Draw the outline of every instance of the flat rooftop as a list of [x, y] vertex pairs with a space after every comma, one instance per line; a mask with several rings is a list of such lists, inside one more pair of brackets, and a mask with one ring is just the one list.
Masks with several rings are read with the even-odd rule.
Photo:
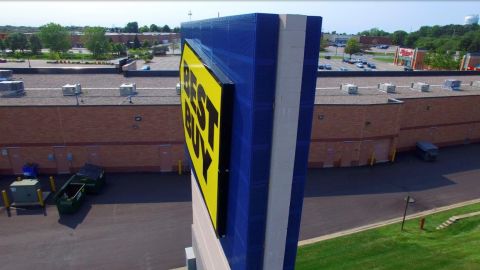
[[[83, 92], [79, 99], [79, 105], [179, 105], [180, 101], [175, 89], [179, 79], [175, 77], [125, 77], [120, 74], [113, 74], [51, 75], [40, 74], [36, 75], [14, 74], [13, 79], [24, 81], [26, 95], [18, 98], [0, 98], [0, 106], [75, 106], [77, 102], [75, 96], [63, 96], [61, 87], [66, 84], [81, 83]], [[469, 86], [471, 81], [480, 80], [480, 75], [469, 75], [467, 76], [442, 76], [420, 77], [323, 77], [317, 79], [317, 87], [315, 99], [315, 104], [323, 104], [328, 105], [332, 104], [353, 105], [386, 104], [390, 98], [399, 99], [441, 97], [472, 95], [480, 95], [480, 90]], [[131, 104], [129, 98], [120, 96], [118, 88], [122, 83], [136, 83], [138, 94], [131, 98]], [[462, 91], [454, 91], [442, 89], [441, 85], [447, 79], [457, 79], [462, 81]], [[386, 82], [396, 84], [397, 91], [394, 95], [377, 90], [377, 84]], [[430, 92], [421, 92], [410, 89], [411, 82], [424, 82], [430, 84]], [[342, 83], [352, 83], [359, 87], [357, 95], [351, 95], [339, 89]]]

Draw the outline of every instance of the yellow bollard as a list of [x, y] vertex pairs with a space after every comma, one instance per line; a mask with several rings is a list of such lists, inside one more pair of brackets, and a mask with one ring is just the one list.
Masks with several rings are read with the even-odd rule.
[[375, 152], [372, 152], [371, 158], [370, 161], [370, 166], [373, 166], [374, 165], [375, 157]]
[[392, 162], [396, 161], [395, 160], [396, 154], [397, 151], [395, 147], [393, 150], [391, 161]]
[[56, 188], [55, 181], [53, 176], [50, 176], [49, 178], [51, 190], [52, 192], [56, 192]]
[[16, 179], [16, 181], [21, 181], [22, 180], [20, 176], [19, 175]]
[[44, 207], [45, 205], [43, 198], [43, 195], [41, 189], [37, 189], [38, 200], [41, 206]]
[[182, 175], [182, 162], [180, 159], [178, 162], [178, 174], [181, 175]]
[[7, 194], [5, 190], [2, 190], [2, 195], [4, 203], [5, 208], [9, 208], [10, 206], [10, 202]]

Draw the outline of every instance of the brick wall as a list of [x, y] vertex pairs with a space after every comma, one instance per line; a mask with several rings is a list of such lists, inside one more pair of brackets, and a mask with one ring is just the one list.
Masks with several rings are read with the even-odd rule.
[[[183, 133], [180, 106], [93, 106], [67, 107], [4, 107], [0, 108], [0, 125], [4, 129], [0, 134], [0, 147], [8, 151], [8, 155], [0, 155], [0, 171], [4, 173], [10, 173], [12, 169], [18, 171], [18, 167], [26, 162], [33, 162], [38, 163], [44, 172], [54, 172], [66, 162], [72, 171], [89, 161], [104, 166], [109, 171], [133, 171], [137, 170], [146, 171], [169, 171], [177, 168], [179, 160], [184, 160]], [[73, 159], [69, 161], [66, 157], [61, 160], [49, 160], [49, 155], [63, 155], [72, 154]], [[134, 117], [141, 117], [141, 121], [136, 121]]]
[[[0, 150], [0, 173], [8, 174], [21, 171], [21, 166], [27, 162], [39, 163], [42, 172], [55, 173], [64, 167], [72, 173], [87, 161], [104, 167], [109, 171], [177, 171], [179, 160], [185, 161], [180, 105], [136, 106], [116, 106], [0, 107]], [[404, 99], [402, 103], [371, 105], [316, 105], [314, 109], [309, 161], [309, 167], [354, 166], [389, 160], [395, 149], [402, 151], [413, 149], [418, 140], [428, 140], [441, 146], [466, 143], [480, 140], [480, 96], [460, 96]], [[73, 156], [71, 161], [66, 158], [69, 153]], [[134, 117], [141, 117], [141, 121], [136, 121]], [[48, 158], [55, 155], [55, 159]]]

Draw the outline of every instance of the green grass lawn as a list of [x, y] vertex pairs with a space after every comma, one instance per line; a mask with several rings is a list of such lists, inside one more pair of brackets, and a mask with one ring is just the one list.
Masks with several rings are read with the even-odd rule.
[[389, 63], [393, 63], [394, 59], [393, 57], [373, 57], [372, 59], [377, 61]]
[[394, 270], [403, 269], [423, 269], [427, 270], [448, 269], [480, 269], [480, 216], [473, 217], [458, 221], [442, 231], [435, 228], [452, 216], [473, 212], [480, 211], [480, 203], [468, 206], [459, 208], [427, 216], [424, 231], [419, 231], [419, 219], [408, 220], [405, 224], [405, 232], [400, 231], [400, 223], [328, 240], [313, 244], [299, 247], [297, 256], [296, 269], [390, 269]]

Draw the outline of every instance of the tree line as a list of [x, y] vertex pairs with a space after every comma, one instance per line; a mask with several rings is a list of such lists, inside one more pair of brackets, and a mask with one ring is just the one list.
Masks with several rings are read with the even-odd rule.
[[[42, 48], [48, 48], [53, 58], [58, 58], [58, 54], [65, 53], [72, 48], [71, 39], [71, 27], [65, 27], [59, 24], [53, 23], [49, 23], [38, 28], [37, 32], [28, 36], [24, 33], [19, 32], [9, 33], [5, 39], [0, 41], [0, 50], [4, 51], [9, 48], [13, 53], [19, 51], [25, 54], [25, 50], [29, 50], [29, 53], [36, 55], [40, 54]], [[110, 53], [117, 55], [125, 55], [128, 49], [136, 49], [149, 48], [154, 45], [159, 45], [158, 41], [150, 42], [146, 39], [142, 44], [136, 34], [134, 39], [129, 41], [124, 44], [118, 43], [114, 43], [112, 39], [106, 36], [107, 28], [101, 27], [84, 27], [82, 39], [85, 47], [92, 53], [95, 58], [100, 58]], [[147, 31], [139, 30], [137, 22], [130, 22], [125, 27], [122, 32], [135, 33]], [[148, 29], [153, 32], [172, 32], [168, 25], [161, 27], [152, 24]]]

